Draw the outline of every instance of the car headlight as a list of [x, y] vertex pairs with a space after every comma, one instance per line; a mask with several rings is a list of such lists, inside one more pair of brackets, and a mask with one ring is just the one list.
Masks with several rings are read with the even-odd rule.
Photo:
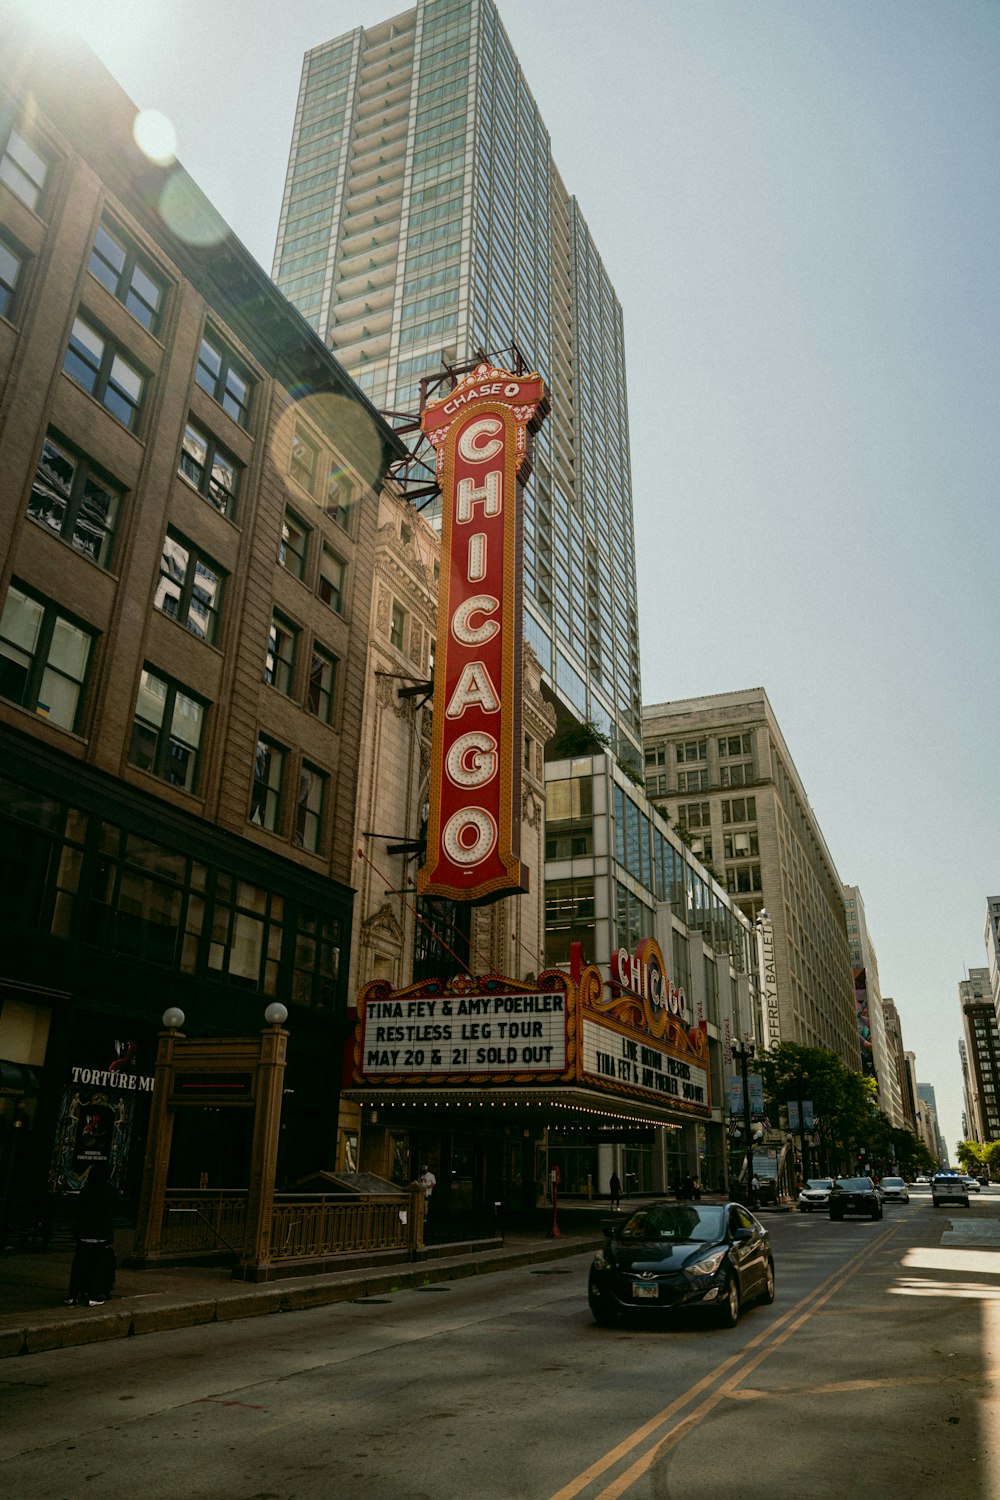
[[695, 1261], [689, 1264], [686, 1268], [689, 1274], [704, 1276], [714, 1275], [722, 1264], [726, 1253], [725, 1249], [718, 1249], [705, 1254]]

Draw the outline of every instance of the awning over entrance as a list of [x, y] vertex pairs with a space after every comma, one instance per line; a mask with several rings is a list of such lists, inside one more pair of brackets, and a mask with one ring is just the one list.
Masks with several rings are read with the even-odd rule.
[[41, 1070], [32, 1066], [6, 1060], [0, 1059], [0, 1097], [13, 1097], [20, 1098], [37, 1096], [41, 1088]]
[[374, 1109], [410, 1120], [418, 1120], [430, 1111], [463, 1117], [476, 1116], [484, 1120], [522, 1121], [525, 1125], [539, 1123], [563, 1127], [627, 1126], [650, 1125], [679, 1129], [690, 1121], [678, 1114], [646, 1103], [612, 1098], [585, 1087], [561, 1087], [557, 1089], [476, 1089], [472, 1088], [422, 1089], [352, 1089], [344, 1091], [342, 1097], [369, 1109]]

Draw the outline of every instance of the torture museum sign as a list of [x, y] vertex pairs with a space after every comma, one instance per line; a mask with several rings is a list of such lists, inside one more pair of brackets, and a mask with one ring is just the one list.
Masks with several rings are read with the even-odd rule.
[[531, 469], [530, 438], [548, 414], [548, 397], [539, 375], [519, 376], [483, 363], [440, 399], [428, 403], [420, 417], [423, 431], [436, 450], [436, 471], [443, 503], [441, 573], [435, 665], [435, 700], [426, 861], [417, 876], [419, 894], [482, 903], [528, 889], [528, 875], [520, 857], [521, 765], [521, 671], [523, 592], [523, 528], [521, 486]]

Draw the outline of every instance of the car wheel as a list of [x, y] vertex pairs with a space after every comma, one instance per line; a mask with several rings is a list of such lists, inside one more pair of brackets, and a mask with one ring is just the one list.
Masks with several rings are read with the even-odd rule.
[[765, 1277], [763, 1289], [760, 1295], [761, 1302], [767, 1305], [773, 1304], [775, 1297], [775, 1279], [773, 1262], [768, 1258], [765, 1267]]
[[724, 1327], [731, 1328], [736, 1326], [739, 1318], [740, 1310], [740, 1296], [738, 1284], [735, 1277], [731, 1273], [727, 1278], [723, 1299], [720, 1305], [720, 1321]]
[[588, 1299], [591, 1312], [595, 1322], [601, 1327], [613, 1327], [617, 1322], [617, 1315], [614, 1309], [606, 1304], [603, 1299], [591, 1292]]

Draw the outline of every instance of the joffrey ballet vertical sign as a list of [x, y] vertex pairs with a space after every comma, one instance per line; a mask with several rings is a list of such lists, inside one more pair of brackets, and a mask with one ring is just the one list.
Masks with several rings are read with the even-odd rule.
[[419, 893], [483, 903], [529, 887], [520, 855], [521, 765], [521, 699], [523, 519], [519, 487], [530, 471], [530, 435], [539, 429], [549, 407], [544, 385], [537, 373], [521, 377], [483, 362], [442, 398], [428, 404], [421, 417], [423, 431], [435, 448], [437, 475], [442, 494], [442, 552], [435, 671], [434, 719], [426, 863], [417, 874]]

